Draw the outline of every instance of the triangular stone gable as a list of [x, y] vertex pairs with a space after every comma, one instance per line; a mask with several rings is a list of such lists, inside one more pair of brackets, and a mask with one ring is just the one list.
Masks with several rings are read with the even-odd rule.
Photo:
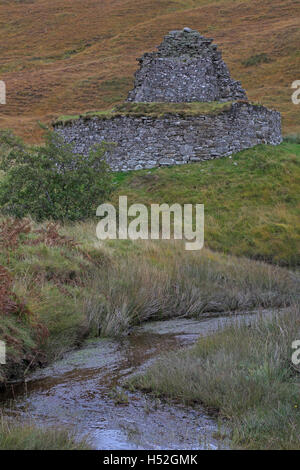
[[226, 65], [222, 59], [221, 52], [217, 50], [217, 46], [212, 44], [213, 39], [203, 37], [198, 32], [185, 27], [183, 30], [170, 32], [158, 48], [158, 52], [146, 53], [139, 60], [140, 68], [135, 75], [135, 88], [129, 93], [128, 101], [141, 102], [186, 102], [201, 101], [199, 102], [245, 100], [247, 97], [239, 82], [232, 79]]

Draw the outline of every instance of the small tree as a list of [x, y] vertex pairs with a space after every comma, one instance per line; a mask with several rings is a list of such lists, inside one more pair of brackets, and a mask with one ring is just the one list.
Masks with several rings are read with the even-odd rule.
[[59, 135], [53, 132], [47, 131], [45, 145], [33, 147], [26, 146], [20, 139], [16, 138], [10, 133], [6, 131], [0, 134], [0, 169], [4, 170], [4, 175], [0, 181], [0, 204], [2, 212], [20, 217], [31, 215], [38, 220], [49, 219], [60, 219], [79, 220], [95, 215], [95, 210], [108, 196], [112, 189], [112, 180], [111, 173], [104, 157], [105, 153], [109, 149], [109, 145], [105, 143], [96, 146], [86, 155], [74, 153], [73, 146], [65, 143]]

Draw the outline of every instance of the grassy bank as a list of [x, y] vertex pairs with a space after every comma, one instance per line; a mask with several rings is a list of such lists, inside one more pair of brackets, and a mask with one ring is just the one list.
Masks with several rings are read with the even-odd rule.
[[0, 449], [3, 450], [87, 450], [90, 448], [87, 442], [83, 440], [79, 441], [68, 431], [53, 428], [43, 429], [37, 427], [32, 424], [11, 424], [6, 420], [2, 419], [0, 423]]
[[32, 368], [58, 358], [68, 350], [81, 344], [85, 338], [99, 335], [114, 336], [125, 334], [134, 326], [150, 319], [161, 319], [179, 316], [197, 317], [217, 312], [242, 311], [258, 308], [275, 308], [289, 305], [292, 301], [298, 280], [297, 276], [282, 268], [205, 250], [198, 252], [186, 252], [182, 242], [150, 242], [110, 241], [102, 244], [96, 239], [94, 222], [78, 223], [61, 227], [46, 223], [38, 225], [31, 221], [16, 221], [6, 218], [2, 222], [0, 263], [1, 267], [1, 316], [0, 337], [7, 343], [7, 365], [1, 367], [1, 381], [24, 377]]
[[116, 179], [117, 187], [112, 199], [117, 205], [118, 195], [127, 195], [129, 204], [138, 203], [149, 205], [153, 203], [194, 203], [203, 203], [205, 207], [205, 246], [214, 250], [285, 265], [295, 265], [300, 263], [300, 227], [299, 223], [300, 205], [299, 189], [300, 177], [300, 146], [296, 138], [275, 147], [263, 145], [238, 153], [229, 158], [224, 158], [195, 164], [117, 174]]
[[296, 369], [291, 362], [292, 352], [292, 342], [299, 338], [300, 330], [299, 306], [295, 306], [286, 313], [270, 320], [262, 319], [245, 324], [232, 326], [209, 337], [201, 338], [193, 349], [166, 355], [148, 369], [144, 375], [135, 377], [130, 385], [143, 390], [191, 404], [198, 402], [219, 413], [220, 418], [225, 418], [231, 429], [232, 444], [233, 448], [264, 449], [299, 449], [300, 419], [300, 369]]

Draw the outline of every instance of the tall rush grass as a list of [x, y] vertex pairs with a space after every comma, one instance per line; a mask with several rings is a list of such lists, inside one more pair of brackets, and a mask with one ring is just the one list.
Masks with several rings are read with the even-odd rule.
[[86, 316], [89, 324], [88, 329], [95, 329], [105, 336], [118, 335], [128, 332], [131, 327], [151, 319], [158, 320], [176, 317], [200, 317], [212, 314], [236, 311], [247, 311], [255, 309], [276, 308], [284, 307], [290, 304], [296, 290], [297, 276], [284, 269], [258, 262], [215, 253], [208, 250], [192, 253], [185, 252], [183, 244], [174, 242], [146, 242], [136, 243], [135, 253], [124, 254], [117, 253], [122, 247], [122, 242], [109, 243], [112, 248], [114, 261], [107, 270], [94, 272], [89, 282], [91, 295], [87, 298], [85, 305]]

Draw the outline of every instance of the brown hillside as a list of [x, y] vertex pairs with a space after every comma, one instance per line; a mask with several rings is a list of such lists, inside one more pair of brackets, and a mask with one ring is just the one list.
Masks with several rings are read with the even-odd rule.
[[[300, 30], [299, 26], [300, 2], [295, 0], [267, 0], [263, 1], [249, 0], [83, 0], [0, 0], [0, 79], [5, 81], [7, 86], [7, 105], [0, 105], [0, 127], [11, 128], [28, 140], [37, 141], [40, 136], [37, 120], [48, 122], [56, 116], [109, 108], [123, 100], [133, 85], [133, 74], [137, 67], [136, 57], [155, 48], [168, 31], [186, 26], [199, 30], [201, 34], [213, 37], [222, 50], [224, 59], [230, 68], [233, 77], [240, 80], [250, 99], [277, 109], [283, 113], [285, 134], [300, 130], [300, 106], [293, 105], [291, 99], [291, 83], [300, 78]], [[258, 55], [258, 59], [248, 60]]]

